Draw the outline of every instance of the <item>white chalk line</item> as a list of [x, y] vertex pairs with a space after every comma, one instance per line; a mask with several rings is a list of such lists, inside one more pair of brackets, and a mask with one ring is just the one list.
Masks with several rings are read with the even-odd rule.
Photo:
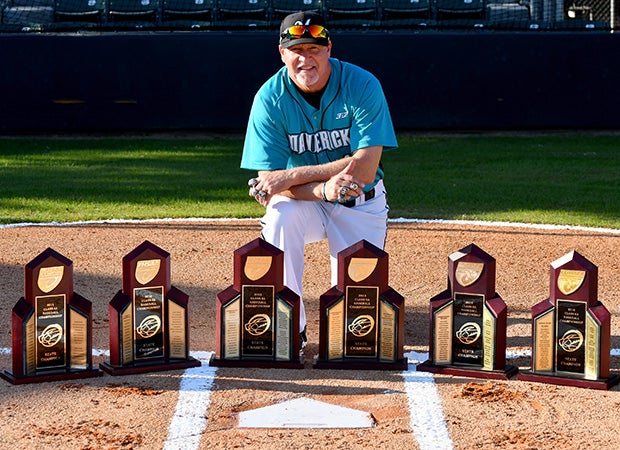
[[130, 224], [153, 223], [183, 223], [228, 222], [242, 222], [251, 221], [255, 222], [259, 220], [258, 218], [162, 218], [158, 219], [108, 219], [84, 221], [64, 222], [28, 222], [5, 224], [0, 224], [0, 229], [7, 228], [34, 227], [65, 227], [89, 225], [118, 224]]
[[576, 226], [568, 225], [540, 224], [515, 222], [495, 221], [463, 220], [433, 219], [397, 218], [399, 219], [390, 219], [389, 222], [396, 223], [409, 223], [432, 224], [461, 225], [467, 225], [491, 227], [518, 228], [536, 229], [540, 230], [579, 231], [584, 231], [596, 233], [620, 235], [620, 229], [597, 227]]
[[443, 411], [442, 401], [437, 390], [433, 375], [429, 373], [416, 371], [416, 364], [428, 359], [428, 353], [410, 352], [404, 355], [409, 359], [408, 370], [403, 372], [403, 376], [408, 402], [410, 418], [410, 425], [416, 440], [421, 450], [444, 450], [453, 449], [453, 444], [450, 437]]
[[209, 406], [212, 386], [218, 369], [209, 366], [209, 361], [213, 352], [200, 352], [200, 354], [194, 353], [191, 354], [202, 362], [201, 366], [187, 369], [183, 374], [179, 388], [179, 395], [174, 414], [169, 425], [167, 439], [163, 446], [163, 450], [192, 449], [198, 449], [203, 432], [207, 424], [207, 410]]
[[[388, 219], [388, 223], [444, 224], [449, 225], [466, 225], [492, 227], [519, 228], [546, 230], [555, 230], [584, 231], [596, 233], [620, 235], [620, 229], [597, 227], [545, 224], [524, 223], [520, 222], [493, 221], [471, 220], [431, 219], [404, 218], [399, 218]], [[32, 227], [66, 227], [88, 225], [117, 224], [160, 223], [184, 223], [191, 222], [195, 223], [218, 222], [257, 222], [259, 218], [160, 218], [158, 219], [111, 219], [84, 221], [66, 222], [44, 222], [40, 223], [32, 222], [28, 222], [5, 224], [0, 224], [0, 229], [7, 228]]]

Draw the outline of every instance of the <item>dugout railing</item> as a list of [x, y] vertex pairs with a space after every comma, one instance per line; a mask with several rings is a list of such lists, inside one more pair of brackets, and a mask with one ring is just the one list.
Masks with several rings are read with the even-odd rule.
[[282, 17], [288, 13], [299, 10], [314, 10], [324, 15], [331, 29], [438, 30], [517, 30], [538, 31], [575, 30], [596, 32], [617, 30], [620, 0], [0, 0], [0, 32], [107, 30], [218, 30], [253, 29], [276, 30]]

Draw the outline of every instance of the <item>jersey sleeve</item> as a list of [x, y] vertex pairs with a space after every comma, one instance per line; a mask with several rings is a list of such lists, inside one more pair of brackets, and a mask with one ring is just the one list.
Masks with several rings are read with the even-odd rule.
[[351, 149], [353, 152], [358, 149], [373, 146], [383, 146], [383, 150], [389, 150], [397, 147], [398, 145], [388, 106], [380, 83], [376, 77], [369, 74], [356, 91], [359, 96], [353, 115], [350, 133], [351, 145]]
[[281, 114], [276, 106], [277, 98], [268, 95], [269, 89], [266, 84], [259, 90], [254, 99], [249, 118], [241, 161], [241, 168], [252, 170], [271, 170], [286, 169], [290, 154], [285, 131], [279, 116]]

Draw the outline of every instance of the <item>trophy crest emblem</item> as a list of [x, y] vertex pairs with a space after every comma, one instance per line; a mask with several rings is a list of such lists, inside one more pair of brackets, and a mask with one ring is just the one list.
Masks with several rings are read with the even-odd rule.
[[255, 281], [261, 278], [267, 274], [271, 266], [272, 262], [272, 256], [251, 256], [251, 255], [247, 257], [244, 269], [245, 274], [251, 281]]
[[54, 266], [52, 267], [44, 267], [40, 269], [39, 274], [37, 280], [37, 284], [40, 290], [44, 292], [44, 293], [48, 293], [57, 287], [60, 283], [63, 277], [64, 273], [64, 266]]
[[158, 259], [152, 259], [150, 260], [143, 260], [137, 261], [135, 273], [135, 277], [138, 282], [143, 285], [148, 283], [153, 280], [158, 273], [160, 268], [161, 261]]
[[565, 295], [569, 295], [577, 291], [582, 284], [585, 279], [586, 272], [581, 270], [575, 270], [561, 269], [558, 277], [557, 284], [559, 290]]
[[373, 273], [376, 267], [378, 262], [378, 258], [363, 258], [353, 257], [350, 261], [348, 268], [348, 274], [352, 281], [356, 282], [360, 282], [364, 280]]
[[459, 262], [456, 269], [455, 274], [456, 279], [461, 286], [466, 287], [471, 285], [477, 281], [480, 277], [483, 271], [484, 267], [484, 263], [466, 262]]

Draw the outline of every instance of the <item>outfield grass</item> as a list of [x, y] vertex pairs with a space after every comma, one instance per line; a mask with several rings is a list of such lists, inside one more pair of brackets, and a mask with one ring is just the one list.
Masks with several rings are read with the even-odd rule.
[[[86, 139], [0, 138], [0, 222], [5, 223], [184, 217], [259, 217], [263, 209], [247, 195], [246, 182], [254, 173], [239, 169], [242, 140], [225, 138], [199, 139], [112, 138]], [[470, 219], [612, 227], [620, 229], [620, 137], [612, 135], [562, 135], [535, 136], [485, 136], [399, 137], [399, 150], [384, 153], [383, 159], [392, 217], [435, 219]]]

